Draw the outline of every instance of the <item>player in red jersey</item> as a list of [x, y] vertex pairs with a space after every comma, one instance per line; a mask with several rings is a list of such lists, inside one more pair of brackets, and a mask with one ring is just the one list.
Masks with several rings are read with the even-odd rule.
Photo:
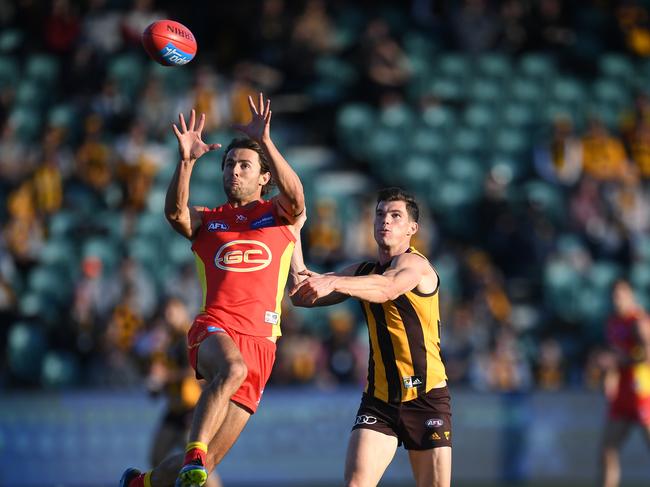
[[[275, 358], [275, 342], [280, 333], [280, 307], [297, 233], [304, 222], [304, 196], [301, 181], [274, 145], [270, 136], [271, 105], [260, 93], [258, 104], [249, 98], [252, 121], [247, 125], [234, 127], [248, 137], [243, 139], [233, 139], [222, 158], [223, 184], [228, 202], [214, 209], [189, 206], [189, 184], [193, 166], [202, 155], [221, 146], [217, 144], [208, 145], [201, 138], [205, 115], [196, 122], [194, 109], [187, 126], [183, 115], [179, 114], [180, 128], [173, 126], [179, 145], [180, 160], [169, 186], [165, 204], [165, 216], [176, 231], [191, 241], [203, 290], [203, 307], [188, 333], [188, 348], [190, 360], [198, 378], [204, 378], [207, 383], [196, 406], [185, 455], [170, 456], [151, 472], [143, 473], [129, 468], [123, 475], [120, 487], [166, 486], [191, 487], [204, 485], [208, 476], [235, 442], [251, 415], [255, 412]], [[280, 193], [267, 201], [262, 198], [268, 191], [272, 180]]]
[[619, 485], [621, 474], [619, 453], [633, 426], [640, 425], [650, 446], [650, 319], [637, 302], [633, 290], [627, 281], [621, 280], [615, 283], [612, 293], [614, 312], [607, 322], [606, 334], [610, 349], [608, 364], [605, 373], [605, 391], [609, 404], [609, 409], [602, 448], [602, 487], [615, 487]]

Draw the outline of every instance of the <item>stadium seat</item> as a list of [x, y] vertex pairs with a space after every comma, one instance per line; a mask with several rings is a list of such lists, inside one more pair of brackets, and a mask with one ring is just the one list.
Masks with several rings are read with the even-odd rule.
[[529, 79], [533, 79], [545, 83], [550, 79], [554, 77], [556, 70], [556, 64], [552, 56], [540, 53], [525, 53], [520, 59], [518, 69], [520, 74]]
[[[402, 170], [398, 176], [403, 180], [404, 186], [420, 194], [427, 194], [430, 190], [441, 177], [441, 170], [434, 160], [428, 157], [413, 155], [408, 158], [405, 162]], [[393, 169], [394, 178], [396, 176]]]
[[463, 82], [469, 78], [472, 73], [472, 66], [468, 57], [464, 54], [447, 52], [439, 55], [435, 61], [435, 68], [436, 76], [444, 77], [457, 82]]
[[536, 207], [541, 209], [555, 224], [560, 224], [566, 217], [566, 203], [561, 192], [557, 186], [540, 181], [531, 181], [525, 184], [524, 189], [527, 201]]
[[53, 56], [42, 54], [36, 54], [29, 57], [26, 61], [24, 72], [25, 79], [37, 82], [45, 88], [53, 85], [57, 80], [60, 69], [60, 65], [58, 59]]
[[113, 240], [107, 238], [91, 237], [82, 243], [82, 249], [81, 254], [82, 258], [92, 257], [96, 257], [100, 259], [104, 267], [104, 272], [109, 273], [114, 270], [121, 259], [120, 252], [117, 243]]
[[28, 291], [45, 296], [55, 302], [59, 305], [63, 305], [68, 302], [72, 294], [72, 282], [68, 273], [63, 270], [60, 265], [40, 265], [31, 270], [28, 276], [27, 283]]
[[463, 117], [464, 124], [468, 127], [477, 130], [485, 136], [494, 126], [496, 109], [492, 106], [487, 104], [476, 102], [478, 103], [473, 103], [466, 108]]
[[120, 91], [129, 97], [133, 97], [142, 84], [144, 72], [144, 66], [148, 66], [150, 63], [143, 63], [140, 57], [130, 53], [123, 54], [114, 56], [109, 62], [108, 73], [109, 78], [115, 80], [118, 86]]
[[620, 265], [614, 262], [602, 260], [596, 260], [591, 266], [588, 271], [587, 278], [590, 284], [596, 289], [602, 292], [608, 292], [616, 279], [622, 277], [623, 273]]
[[574, 110], [581, 108], [585, 101], [588, 93], [587, 85], [576, 78], [566, 76], [558, 77], [553, 80], [550, 89], [550, 93], [551, 99], [558, 102], [569, 106]]
[[521, 76], [517, 76], [511, 80], [507, 89], [510, 98], [514, 101], [520, 102], [532, 107], [537, 107], [544, 102], [544, 88], [542, 84], [539, 80], [526, 78]]
[[411, 133], [410, 140], [410, 148], [413, 153], [417, 155], [434, 157], [435, 156], [440, 156], [446, 153], [448, 142], [445, 136], [444, 132], [424, 126], [419, 126]]
[[529, 148], [529, 141], [527, 135], [523, 130], [515, 128], [502, 127], [495, 132], [492, 141], [492, 148], [495, 153], [512, 155], [514, 157], [522, 157]]
[[469, 85], [468, 90], [469, 98], [475, 101], [495, 105], [501, 102], [504, 95], [503, 88], [499, 82], [483, 78], [479, 78]]
[[24, 33], [20, 30], [16, 28], [12, 28], [8, 25], [5, 25], [0, 33], [0, 52], [9, 53], [16, 50], [20, 46], [24, 39]]
[[379, 122], [382, 127], [389, 129], [398, 131], [405, 135], [411, 131], [413, 127], [415, 119], [412, 109], [407, 104], [393, 104], [380, 110], [379, 114]]
[[527, 129], [532, 127], [536, 120], [537, 113], [530, 105], [516, 102], [511, 102], [501, 105], [500, 110], [500, 119], [504, 125], [509, 127]]
[[159, 211], [151, 212], [144, 212], [140, 214], [135, 225], [135, 235], [152, 239], [160, 238], [162, 234], [169, 229], [169, 225], [164, 215], [163, 208], [162, 206]]
[[76, 275], [78, 268], [78, 256], [76, 247], [72, 238], [60, 237], [53, 237], [48, 240], [43, 247], [40, 253], [40, 262], [48, 268], [55, 269], [63, 274], [67, 280]]
[[485, 138], [480, 131], [465, 127], [459, 127], [456, 131], [449, 136], [449, 141], [450, 151], [454, 153], [477, 155], [486, 148], [484, 146]]
[[78, 381], [81, 375], [77, 358], [69, 352], [50, 350], [45, 355], [42, 362], [40, 378], [40, 382], [42, 386], [47, 389], [55, 389], [74, 386]]
[[20, 72], [17, 61], [13, 57], [2, 55], [4, 56], [0, 56], [0, 89], [3, 89], [7, 87], [14, 87], [17, 83], [20, 78]]
[[363, 156], [363, 147], [365, 139], [373, 130], [375, 125], [376, 115], [375, 109], [369, 105], [358, 103], [347, 104], [337, 113], [336, 126], [336, 130], [338, 139], [345, 148], [354, 156], [359, 158]]
[[7, 346], [7, 360], [9, 368], [14, 376], [28, 384], [33, 384], [38, 382], [40, 375], [41, 363], [43, 355], [47, 347], [47, 340], [43, 330], [34, 325], [22, 322], [12, 324], [8, 331]]
[[426, 126], [441, 134], [450, 133], [455, 129], [457, 122], [457, 117], [455, 112], [450, 107], [443, 105], [437, 105], [426, 108], [421, 115], [421, 122]]
[[23, 142], [30, 142], [35, 140], [41, 131], [42, 119], [40, 112], [32, 108], [22, 107], [23, 106], [14, 108], [9, 117], [9, 122], [14, 128], [16, 134]]
[[512, 63], [510, 58], [506, 54], [492, 53], [485, 53], [476, 60], [476, 71], [481, 77], [495, 80], [501, 82], [510, 79], [512, 72]]
[[630, 91], [625, 89], [617, 80], [609, 78], [600, 78], [594, 82], [592, 90], [594, 99], [600, 104], [611, 106], [613, 109], [621, 111], [629, 106], [631, 102], [630, 95]]
[[620, 83], [631, 83], [635, 76], [635, 67], [630, 57], [620, 53], [609, 53], [601, 54], [598, 59], [598, 66], [601, 74], [608, 78], [616, 79]]
[[464, 83], [459, 82], [450, 78], [437, 78], [430, 82], [428, 87], [424, 90], [425, 94], [434, 96], [444, 101], [453, 102], [459, 102], [464, 96]]

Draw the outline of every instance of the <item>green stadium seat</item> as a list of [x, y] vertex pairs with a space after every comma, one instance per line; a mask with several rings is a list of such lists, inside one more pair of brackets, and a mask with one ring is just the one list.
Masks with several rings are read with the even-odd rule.
[[[380, 163], [394, 161], [404, 149], [404, 137], [396, 131], [388, 129], [376, 129], [365, 141], [365, 156], [371, 159], [372, 162], [377, 161]], [[364, 144], [364, 141], [360, 141], [360, 144]]]
[[175, 94], [184, 92], [189, 90], [191, 87], [193, 79], [191, 70], [175, 69], [171, 69], [167, 66], [165, 66], [155, 63], [151, 63], [151, 76], [157, 79], [161, 82], [164, 93]]
[[534, 125], [536, 117], [536, 111], [530, 105], [519, 102], [504, 103], [500, 108], [500, 119], [505, 126], [516, 128], [529, 128]]
[[465, 127], [459, 127], [456, 131], [449, 136], [449, 144], [451, 153], [472, 154], [476, 154], [484, 150], [485, 137], [477, 130]]
[[43, 355], [47, 347], [47, 340], [43, 330], [34, 325], [22, 322], [12, 324], [8, 332], [7, 343], [7, 363], [12, 374], [22, 381], [29, 384], [37, 382], [40, 376], [41, 363]]
[[33, 292], [45, 296], [60, 305], [64, 304], [71, 298], [72, 288], [72, 283], [69, 273], [61, 269], [60, 265], [40, 265], [31, 270], [27, 279], [27, 287], [29, 292]]
[[502, 85], [498, 82], [490, 80], [484, 78], [480, 78], [471, 83], [468, 88], [468, 93], [470, 98], [475, 101], [492, 104], [496, 104], [500, 103], [504, 95]]
[[566, 205], [562, 194], [558, 187], [541, 181], [529, 181], [524, 187], [524, 191], [528, 202], [539, 208], [553, 221], [557, 224], [563, 221], [566, 216]]
[[411, 108], [405, 104], [394, 104], [380, 110], [379, 115], [379, 122], [381, 126], [390, 129], [399, 131], [403, 133], [411, 131], [415, 120], [415, 116]]
[[466, 156], [454, 155], [448, 161], [446, 169], [446, 174], [449, 179], [460, 183], [465, 187], [468, 197], [472, 200], [478, 199], [482, 191], [484, 176], [484, 169], [478, 159]]
[[336, 56], [322, 56], [317, 58], [314, 68], [315, 74], [322, 80], [332, 82], [337, 86], [344, 87], [348, 87], [352, 85], [358, 80], [359, 76], [356, 68], [351, 64]]
[[640, 290], [644, 293], [650, 292], [650, 267], [646, 264], [641, 263], [637, 263], [632, 266], [630, 273], [630, 280], [634, 287]]
[[169, 225], [164, 215], [163, 208], [162, 206], [157, 212], [144, 212], [139, 216], [135, 226], [135, 235], [152, 239], [158, 238], [170, 229]]
[[579, 289], [583, 286], [583, 281], [579, 273], [565, 262], [561, 260], [552, 261], [546, 265], [543, 278], [543, 286], [544, 298], [554, 311], [563, 319], [572, 320], [577, 318], [578, 311], [576, 307]]
[[525, 77], [530, 79], [534, 79], [544, 83], [553, 78], [556, 72], [556, 64], [553, 58], [549, 55], [538, 53], [529, 53], [524, 55], [520, 58], [519, 65], [519, 73]]
[[492, 148], [495, 153], [504, 154], [508, 154], [519, 157], [525, 154], [529, 147], [529, 142], [528, 137], [523, 130], [515, 128], [502, 127], [495, 132], [492, 141]]
[[9, 117], [9, 122], [14, 128], [17, 137], [26, 142], [34, 141], [40, 133], [42, 124], [42, 118], [40, 112], [32, 108], [20, 107], [16, 107], [11, 113]]
[[511, 79], [508, 90], [510, 98], [518, 102], [524, 103], [529, 106], [538, 106], [544, 102], [545, 94], [544, 88], [539, 80], [527, 78], [520, 76]]
[[421, 194], [427, 194], [435, 183], [440, 180], [442, 171], [432, 158], [414, 155], [407, 159], [404, 165], [403, 170], [400, 176], [405, 186], [411, 190]]
[[494, 127], [495, 117], [495, 108], [491, 105], [480, 103], [474, 103], [466, 108], [463, 118], [464, 124], [468, 127], [479, 131], [484, 134], [486, 133]]
[[618, 278], [622, 277], [623, 273], [621, 266], [617, 263], [603, 260], [599, 260], [594, 262], [588, 271], [587, 278], [589, 282], [595, 289], [607, 292]]
[[550, 89], [550, 93], [551, 99], [560, 103], [568, 105], [575, 109], [580, 107], [585, 102], [588, 92], [588, 90], [584, 83], [575, 78], [565, 76], [563, 77], [558, 77], [553, 80]]
[[16, 107], [31, 108], [37, 109], [43, 106], [46, 96], [46, 91], [35, 83], [31, 81], [25, 81], [20, 83], [16, 90], [15, 100], [14, 102]]
[[448, 142], [443, 132], [424, 126], [419, 126], [411, 133], [410, 142], [410, 149], [414, 154], [424, 156], [439, 156], [445, 153], [447, 149]]
[[467, 55], [456, 53], [443, 53], [438, 56], [435, 61], [435, 68], [436, 76], [452, 79], [457, 81], [463, 81], [469, 78], [472, 73], [472, 66]]
[[634, 79], [636, 70], [632, 59], [628, 56], [618, 53], [606, 53], [600, 55], [598, 59], [598, 65], [600, 73], [606, 77], [616, 79], [620, 82], [629, 83]]
[[47, 116], [47, 123], [51, 126], [69, 129], [74, 129], [77, 125], [78, 115], [72, 104], [59, 104], [50, 109]]
[[78, 213], [71, 210], [63, 209], [52, 215], [50, 219], [48, 228], [50, 237], [60, 237], [71, 236], [77, 227], [81, 223], [81, 219]]
[[476, 69], [480, 77], [503, 81], [504, 81], [510, 78], [512, 73], [512, 62], [510, 58], [504, 54], [494, 53], [485, 53], [478, 58], [476, 62]]
[[60, 64], [57, 58], [53, 56], [42, 54], [36, 54], [31, 56], [27, 59], [24, 71], [24, 75], [27, 80], [35, 81], [44, 86], [51, 86], [55, 84], [59, 75], [60, 69]]
[[455, 128], [457, 123], [457, 117], [454, 111], [446, 105], [437, 105], [426, 108], [421, 115], [421, 121], [423, 125], [434, 130], [438, 133], [449, 133], [456, 129]]
[[51, 389], [68, 388], [76, 385], [81, 376], [78, 360], [72, 353], [50, 350], [45, 355], [42, 362], [40, 378], [40, 382], [43, 387], [47, 389]]
[[110, 60], [108, 68], [108, 77], [116, 82], [120, 92], [129, 97], [133, 97], [141, 86], [143, 81], [144, 71], [144, 66], [147, 66], [151, 63], [144, 63], [140, 57], [130, 53], [116, 55]]
[[82, 258], [93, 257], [99, 258], [102, 262], [105, 273], [109, 273], [116, 268], [121, 259], [120, 250], [116, 242], [107, 238], [92, 237], [81, 243], [82, 247], [81, 254]]
[[377, 115], [375, 109], [369, 105], [358, 103], [346, 104], [337, 114], [336, 127], [337, 137], [343, 146], [355, 157], [360, 158], [363, 156], [363, 146], [366, 139], [373, 131], [376, 124]]
[[77, 250], [72, 239], [63, 237], [55, 237], [49, 239], [43, 247], [40, 253], [40, 263], [50, 269], [56, 269], [66, 279], [70, 279], [77, 274], [79, 264]]
[[24, 34], [20, 30], [6, 26], [0, 32], [0, 52], [7, 53], [14, 51], [20, 46], [24, 39]]
[[7, 87], [15, 87], [21, 77], [20, 74], [20, 70], [17, 61], [12, 57], [2, 55], [4, 56], [0, 56], [0, 89], [3, 89]]
[[456, 102], [461, 100], [464, 95], [463, 85], [457, 81], [450, 78], [436, 78], [430, 82], [429, 86], [425, 90], [425, 94], [431, 95], [444, 101]]
[[621, 83], [613, 79], [601, 78], [594, 82], [592, 90], [594, 99], [600, 104], [604, 105], [608, 105], [618, 110], [622, 110], [628, 107], [631, 102], [631, 95], [630, 90], [625, 88]]

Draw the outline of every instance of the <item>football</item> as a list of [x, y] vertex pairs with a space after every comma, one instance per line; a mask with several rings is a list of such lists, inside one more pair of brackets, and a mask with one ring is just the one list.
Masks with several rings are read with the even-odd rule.
[[196, 54], [197, 50], [197, 44], [194, 35], [187, 27], [180, 23], [172, 20], [159, 20], [149, 25], [142, 34], [142, 43], [145, 50], [150, 57], [155, 61], [165, 66], [181, 66], [186, 64], [192, 60]]

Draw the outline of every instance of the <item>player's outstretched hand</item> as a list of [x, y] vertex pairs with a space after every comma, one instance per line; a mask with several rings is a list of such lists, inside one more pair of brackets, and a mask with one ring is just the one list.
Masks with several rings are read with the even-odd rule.
[[257, 107], [254, 103], [252, 97], [248, 97], [249, 106], [252, 118], [250, 122], [246, 125], [241, 125], [239, 124], [233, 125], [233, 128], [243, 133], [256, 142], [261, 143], [262, 139], [270, 137], [270, 122], [272, 113], [270, 109], [270, 101], [268, 98], [265, 103], [263, 94], [260, 92]]
[[205, 121], [205, 114], [201, 114], [198, 125], [195, 128], [196, 117], [194, 108], [192, 109], [189, 122], [189, 126], [187, 126], [184, 117], [182, 113], [179, 114], [180, 131], [176, 124], [171, 124], [178, 141], [179, 153], [181, 160], [186, 161], [198, 159], [207, 152], [220, 148], [222, 144], [206, 144], [201, 137]]

